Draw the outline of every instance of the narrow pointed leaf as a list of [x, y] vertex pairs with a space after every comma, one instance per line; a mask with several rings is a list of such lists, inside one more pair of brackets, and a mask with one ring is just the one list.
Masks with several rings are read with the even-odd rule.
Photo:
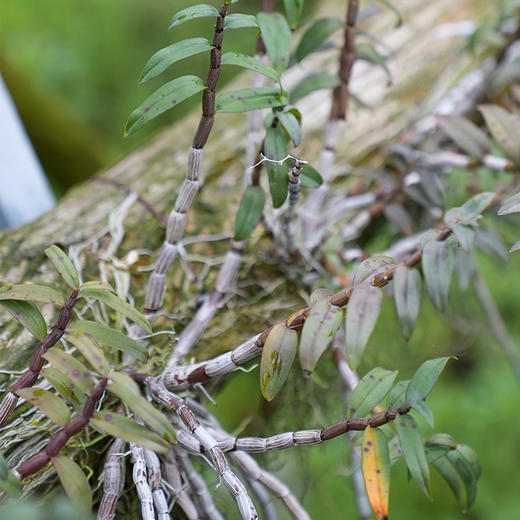
[[226, 16], [224, 20], [224, 30], [230, 29], [251, 28], [258, 28], [258, 24], [255, 16], [251, 15], [237, 13], [233, 13]]
[[462, 503], [462, 495], [461, 482], [455, 469], [451, 462], [445, 457], [441, 457], [430, 463], [439, 473], [444, 479], [452, 491], [458, 503]]
[[457, 146], [470, 156], [474, 158], [481, 159], [490, 152], [491, 143], [486, 134], [478, 127], [473, 123], [464, 117], [453, 115], [439, 115], [435, 117], [439, 126], [445, 134], [453, 140]]
[[52, 366], [42, 368], [41, 372], [42, 376], [56, 389], [66, 402], [72, 405], [77, 411], [81, 410], [86, 399], [85, 394], [64, 374]]
[[64, 301], [63, 295], [54, 289], [46, 286], [35, 284], [21, 284], [11, 285], [0, 282], [0, 300], [10, 299], [11, 300], [15, 300], [30, 301], [44, 303], [51, 303], [57, 305], [63, 305]]
[[[288, 165], [287, 160], [281, 164], [269, 161], [265, 163], [268, 174], [270, 191], [274, 207], [278, 208], [286, 201], [288, 190]], [[282, 160], [286, 158], [287, 154], [286, 141], [282, 130], [277, 127], [269, 127], [266, 132], [266, 136], [264, 140], [264, 154], [268, 159], [275, 160]]]
[[133, 307], [109, 291], [96, 289], [85, 289], [80, 292], [80, 296], [93, 298], [103, 303], [131, 320], [141, 327], [141, 328], [151, 334], [152, 330], [150, 324], [143, 314]]
[[429, 360], [423, 363], [414, 374], [406, 391], [406, 397], [407, 403], [413, 405], [423, 400], [427, 397], [447, 363], [452, 357], [448, 356]]
[[183, 9], [175, 14], [172, 18], [169, 27], [170, 29], [183, 23], [197, 18], [209, 17], [216, 18], [219, 16], [218, 10], [213, 6], [205, 4], [199, 4]]
[[298, 337], [296, 331], [288, 328], [283, 324], [277, 324], [272, 329], [267, 338], [263, 348], [260, 367], [260, 384], [263, 397], [268, 401], [272, 401], [280, 391], [287, 378], [296, 353]]
[[91, 491], [86, 477], [80, 467], [68, 457], [64, 456], [56, 456], [51, 459], [59, 478], [65, 492], [77, 509], [83, 512], [90, 512], [92, 506], [91, 495]]
[[257, 22], [260, 28], [261, 35], [274, 69], [280, 73], [288, 67], [291, 42], [291, 31], [284, 16], [277, 13], [267, 13], [261, 12], [257, 14]]
[[516, 251], [520, 250], [520, 241], [519, 241], [513, 245], [510, 249], [509, 252], [512, 253]]
[[334, 88], [340, 84], [340, 81], [337, 75], [333, 75], [325, 73], [318, 73], [316, 74], [312, 74], [306, 77], [295, 86], [290, 94], [289, 99], [291, 103], [294, 103], [300, 99], [318, 90], [329, 89]]
[[386, 520], [388, 516], [389, 493], [390, 487], [390, 459], [388, 445], [385, 435], [383, 431], [369, 426], [365, 431], [363, 435], [362, 452], [362, 470], [368, 498], [371, 506], [378, 520]]
[[454, 268], [454, 256], [452, 248], [445, 242], [441, 242], [433, 240], [426, 243], [423, 249], [422, 260], [422, 267], [429, 296], [436, 307], [442, 312], [446, 309], [450, 284]]
[[299, 146], [301, 139], [301, 129], [300, 124], [296, 116], [289, 112], [283, 112], [278, 114], [278, 118], [279, 122], [286, 131], [288, 135], [293, 142], [295, 147]]
[[302, 169], [300, 177], [301, 182], [301, 186], [310, 189], [319, 187], [323, 182], [322, 178], [318, 171], [309, 164], [305, 164]]
[[424, 492], [429, 497], [431, 493], [430, 488], [430, 478], [429, 467], [427, 462], [423, 443], [416, 421], [410, 414], [398, 416], [395, 422], [396, 427], [404, 457], [412, 478]]
[[310, 312], [304, 324], [301, 334], [299, 349], [299, 356], [301, 368], [308, 373], [312, 372], [318, 361], [329, 345], [340, 326], [343, 318], [342, 310], [339, 307], [331, 305], [328, 299], [321, 299], [311, 307]]
[[279, 83], [280, 83], [280, 76], [273, 68], [252, 57], [245, 54], [234, 52], [228, 52], [222, 55], [221, 62], [222, 65], [234, 65], [249, 69], [261, 74]]
[[416, 269], [411, 269], [400, 263], [394, 273], [394, 296], [399, 322], [401, 333], [407, 341], [411, 336], [415, 327], [419, 311], [421, 299], [421, 277], [419, 273]]
[[256, 88], [249, 88], [237, 90], [225, 93], [216, 98], [216, 112], [233, 113], [242, 112], [260, 109], [278, 107], [286, 105], [288, 101], [283, 91], [282, 93], [278, 87], [260, 87]]
[[90, 281], [88, 282], [84, 282], [81, 286], [79, 292], [80, 296], [81, 295], [83, 291], [91, 289], [103, 290], [111, 292], [115, 292], [114, 288], [109, 284], [105, 282], [97, 281]]
[[508, 112], [500, 106], [494, 105], [482, 105], [478, 107], [484, 118], [487, 126], [493, 136], [508, 158], [512, 160], [516, 165], [520, 164], [520, 118]]
[[390, 391], [388, 395], [387, 404], [387, 409], [399, 408], [407, 404], [406, 397], [406, 391], [410, 380], [405, 380], [397, 383]]
[[63, 426], [69, 422], [70, 418], [70, 411], [62, 400], [57, 396], [51, 392], [38, 388], [22, 388], [16, 392], [17, 395], [32, 404], [59, 426]]
[[79, 361], [70, 355], [55, 347], [51, 349], [42, 356], [56, 369], [68, 377], [72, 383], [76, 385], [81, 391], [87, 394], [92, 390], [94, 384], [92, 378], [92, 373]]
[[396, 25], [394, 26], [398, 27], [402, 25], [402, 17], [400, 12], [393, 4], [393, 3], [388, 0], [376, 0], [380, 3], [386, 7], [394, 13], [397, 19], [396, 21]]
[[55, 245], [53, 245], [44, 250], [46, 255], [51, 261], [67, 285], [74, 289], [78, 288], [80, 284], [79, 276], [72, 262], [69, 258], [60, 248]]
[[31, 302], [15, 300], [0, 300], [0, 306], [4, 307], [14, 318], [36, 338], [41, 341], [47, 336], [47, 325], [42, 315], [36, 306]]
[[446, 454], [446, 458], [450, 461], [461, 480], [466, 491], [466, 504], [465, 511], [469, 510], [473, 505], [476, 499], [478, 477], [473, 468], [472, 465], [461, 452], [458, 448], [455, 450], [451, 450]]
[[296, 49], [295, 54], [297, 61], [300, 61], [308, 55], [316, 50], [333, 34], [340, 29], [344, 27], [344, 22], [338, 18], [330, 17], [318, 19], [309, 27], [303, 35]]
[[210, 51], [213, 47], [206, 38], [190, 38], [175, 43], [167, 47], [160, 50], [151, 56], [143, 68], [139, 82], [143, 83], [159, 75], [174, 63], [186, 58], [203, 52]]
[[351, 395], [348, 405], [348, 417], [357, 416], [361, 417], [366, 415], [377, 405], [384, 399], [390, 390], [398, 373], [397, 371], [391, 371], [376, 367], [363, 376]]
[[453, 437], [447, 434], [442, 433], [438, 433], [429, 438], [425, 443], [425, 450], [427, 458], [429, 464], [431, 464], [438, 459], [443, 457], [451, 450], [456, 448], [456, 446]]
[[128, 136], [143, 127], [145, 123], [153, 119], [164, 112], [176, 106], [183, 101], [200, 92], [206, 88], [203, 81], [199, 77], [192, 75], [187, 75], [175, 79], [167, 83], [161, 87], [150, 96], [137, 108], [131, 113], [126, 123], [123, 135]]
[[347, 308], [346, 317], [346, 354], [348, 362], [352, 369], [356, 370], [359, 365], [369, 338], [375, 326], [381, 307], [383, 294], [382, 289], [363, 284], [355, 287], [350, 298]]
[[369, 42], [360, 42], [356, 44], [356, 59], [364, 60], [369, 62], [380, 66], [385, 72], [390, 83], [392, 80], [392, 76], [390, 71], [386, 63], [386, 58]]
[[503, 201], [497, 213], [499, 216], [503, 215], [520, 212], [520, 192], [510, 197]]
[[423, 399], [422, 401], [418, 401], [413, 404], [413, 409], [426, 420], [426, 421], [433, 429], [434, 425], [434, 420], [433, 413], [431, 409]]
[[91, 338], [90, 334], [86, 333], [79, 333], [75, 334], [67, 334], [67, 340], [75, 346], [78, 351], [82, 354], [96, 372], [102, 375], [106, 375], [110, 369], [109, 364], [102, 351], [98, 346]]
[[130, 409], [134, 414], [140, 418], [163, 438], [170, 443], [175, 442], [176, 438], [175, 432], [169, 420], [141, 395], [140, 389], [130, 376], [124, 373], [112, 371], [110, 374], [110, 380], [107, 389], [118, 396]]
[[245, 240], [252, 232], [260, 220], [262, 215], [266, 197], [264, 191], [260, 185], [249, 185], [244, 191], [236, 218], [235, 223], [235, 240]]
[[460, 207], [460, 213], [459, 222], [463, 224], [472, 224], [489, 205], [493, 200], [495, 196], [495, 192], [484, 192], [476, 195], [471, 198]]
[[92, 321], [84, 320], [79, 320], [72, 323], [67, 327], [67, 331], [76, 334], [81, 334], [93, 339], [97, 343], [101, 346], [108, 346], [130, 354], [138, 359], [142, 361], [147, 361], [148, 353], [145, 347], [140, 343], [128, 337], [119, 331], [112, 328]]
[[356, 285], [366, 280], [371, 282], [375, 275], [382, 273], [390, 268], [395, 266], [396, 262], [390, 257], [386, 255], [375, 255], [359, 263], [353, 278], [353, 285]]
[[409, 213], [401, 203], [395, 202], [390, 202], [385, 205], [383, 211], [384, 215], [399, 232], [407, 236], [412, 234], [414, 226], [412, 218]]
[[5, 478], [0, 478], [0, 490], [6, 493], [10, 497], [16, 499], [20, 498], [22, 494], [22, 489], [20, 481], [11, 471], [7, 471]]
[[111, 436], [120, 438], [125, 441], [129, 442], [133, 442], [146, 449], [150, 449], [158, 453], [165, 453], [169, 451], [170, 447], [169, 443], [154, 432], [152, 432], [143, 426], [128, 418], [116, 413], [105, 410], [101, 410], [95, 413], [90, 421], [91, 425], [95, 428]]
[[284, 5], [287, 18], [289, 25], [291, 29], [295, 29], [299, 24], [300, 19], [303, 8], [304, 0], [284, 0]]

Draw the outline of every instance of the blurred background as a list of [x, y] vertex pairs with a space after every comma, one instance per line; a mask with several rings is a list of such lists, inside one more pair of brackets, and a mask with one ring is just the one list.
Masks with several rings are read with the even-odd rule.
[[[149, 141], [162, 127], [180, 119], [194, 107], [189, 102], [153, 121], [131, 137], [123, 138], [123, 128], [128, 114], [165, 80], [189, 72], [204, 76], [207, 65], [207, 55], [196, 56], [185, 62], [186, 70], [175, 70], [138, 87], [137, 80], [144, 63], [155, 51], [190, 35], [210, 36], [211, 29], [203, 19], [178, 27], [173, 34], [167, 30], [171, 14], [193, 2], [186, 1], [140, 0], [0, 0], [0, 70], [40, 161], [58, 198], [73, 184], [114, 163], [140, 145]], [[390, 512], [394, 518], [431, 520], [435, 519], [510, 520], [518, 517], [520, 509], [520, 481], [518, 465], [520, 458], [520, 396], [517, 382], [492, 334], [471, 290], [464, 293], [454, 287], [450, 301], [457, 314], [448, 313], [442, 318], [424, 298], [418, 328], [409, 344], [400, 340], [392, 305], [386, 301], [382, 318], [372, 339], [361, 373], [376, 365], [400, 370], [400, 379], [407, 379], [424, 359], [449, 354], [460, 356], [458, 361], [452, 362], [428, 400], [436, 418], [435, 430], [421, 422], [425, 435], [438, 431], [451, 433], [457, 441], [467, 443], [477, 451], [484, 466], [476, 506], [463, 516], [446, 484], [433, 472], [433, 503], [429, 501], [413, 483], [408, 483], [405, 465], [400, 461], [393, 469]], [[333, 422], [343, 415], [343, 400], [329, 363], [321, 363], [317, 384], [311, 384], [293, 373], [290, 389], [272, 404], [262, 402], [258, 389], [258, 371], [233, 376], [217, 393], [215, 411], [228, 429], [267, 435], [285, 429], [308, 428]], [[314, 519], [357, 518], [349, 482], [348, 450], [345, 439], [338, 439], [323, 446], [261, 456], [259, 460], [293, 486]], [[504, 262], [482, 257], [477, 260], [517, 346], [520, 342], [519, 253]], [[252, 54], [256, 42], [249, 31], [234, 32], [236, 46]], [[241, 0], [241, 12], [255, 12], [258, 1]], [[519, 228], [506, 229], [506, 239], [514, 243]], [[306, 1], [308, 11], [320, 2]], [[230, 80], [233, 70], [223, 74], [223, 81]], [[228, 500], [222, 490], [219, 499]]]

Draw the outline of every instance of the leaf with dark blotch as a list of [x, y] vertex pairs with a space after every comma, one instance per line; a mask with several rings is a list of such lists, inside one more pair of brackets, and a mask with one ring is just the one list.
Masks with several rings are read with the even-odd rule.
[[61, 456], [56, 456], [51, 459], [62, 486], [65, 492], [77, 509], [81, 512], [90, 512], [92, 505], [91, 492], [88, 481], [80, 467], [68, 457], [59, 455]]
[[404, 457], [412, 478], [429, 498], [431, 494], [430, 487], [430, 474], [423, 443], [419, 429], [415, 420], [410, 414], [397, 417], [394, 423], [396, 427]]
[[57, 369], [51, 366], [46, 366], [41, 371], [41, 375], [56, 389], [66, 402], [73, 406], [78, 411], [82, 410], [86, 398], [84, 394], [75, 384], [71, 382], [69, 378]]
[[452, 491], [458, 503], [462, 503], [462, 495], [461, 482], [455, 469], [452, 463], [448, 459], [447, 457], [440, 457], [430, 463], [439, 473], [444, 479]]
[[402, 451], [398, 435], [395, 435], [388, 444], [389, 445], [390, 459], [390, 464], [392, 465], [399, 460], [402, 456]]
[[197, 18], [208, 17], [215, 18], [219, 17], [219, 13], [217, 9], [213, 6], [205, 4], [199, 4], [183, 9], [175, 14], [172, 18], [169, 27], [170, 29], [183, 23]]
[[284, 0], [284, 5], [287, 18], [290, 28], [294, 29], [298, 26], [303, 8], [304, 0]]
[[251, 15], [244, 14], [238, 13], [233, 13], [226, 16], [224, 20], [224, 30], [232, 29], [249, 28], [258, 28], [258, 24], [255, 16]]
[[280, 124], [286, 131], [288, 135], [293, 142], [295, 147], [299, 146], [301, 139], [301, 129], [300, 124], [297, 119], [292, 113], [288, 112], [282, 112], [277, 115]]
[[272, 161], [285, 159], [287, 155], [286, 140], [283, 131], [278, 127], [272, 127], [267, 129], [264, 141], [264, 155], [271, 160], [264, 163], [268, 173], [270, 191], [274, 207], [277, 208], [281, 207], [287, 198], [288, 188], [288, 162], [286, 161], [281, 164]]
[[330, 17], [318, 19], [309, 27], [303, 35], [296, 49], [295, 54], [296, 60], [300, 61], [308, 55], [316, 50], [333, 34], [340, 29], [344, 27], [344, 22], [338, 18]]
[[57, 370], [61, 372], [70, 379], [71, 382], [75, 385], [83, 392], [87, 394], [91, 391], [94, 385], [93, 380], [93, 374], [79, 361], [69, 354], [68, 354], [55, 347], [51, 349], [42, 356]]
[[94, 289], [87, 289], [80, 291], [80, 296], [93, 298], [103, 303], [131, 320], [141, 327], [141, 328], [149, 333], [153, 332], [152, 331], [150, 324], [144, 315], [135, 308], [124, 301], [114, 294], [106, 290]]
[[203, 52], [210, 51], [213, 47], [206, 38], [190, 38], [175, 43], [158, 51], [148, 60], [143, 69], [139, 82], [143, 83], [159, 75], [174, 63], [186, 58]]
[[100, 410], [94, 414], [89, 423], [96, 429], [101, 432], [121, 439], [128, 442], [133, 442], [146, 449], [150, 449], [158, 453], [165, 453], [169, 451], [170, 445], [167, 441], [154, 432], [152, 432], [145, 427], [128, 418], [116, 413], [106, 410]]
[[278, 13], [269, 13], [261, 12], [257, 14], [257, 22], [260, 28], [262, 39], [265, 45], [269, 57], [275, 70], [280, 73], [288, 67], [291, 43], [291, 31], [285, 17]]
[[31, 302], [16, 300], [0, 300], [0, 307], [4, 307], [14, 318], [36, 338], [41, 341], [47, 336], [47, 325], [42, 315], [36, 305]]
[[95, 342], [91, 338], [93, 337], [88, 333], [81, 332], [73, 334], [67, 334], [66, 339], [75, 346], [78, 351], [82, 354], [96, 372], [102, 375], [106, 375], [110, 369], [109, 364], [102, 351]]
[[70, 418], [70, 411], [62, 400], [57, 396], [51, 392], [40, 388], [22, 388], [16, 392], [17, 395], [32, 404], [59, 426], [63, 426], [69, 422]]
[[455, 450], [451, 450], [446, 454], [446, 458], [450, 461], [461, 480], [466, 490], [466, 511], [472, 507], [475, 501], [477, 493], [477, 483], [480, 475], [478, 470], [479, 468], [467, 458], [467, 455], [460, 451], [460, 444]]
[[368, 426], [363, 435], [362, 450], [362, 470], [368, 498], [371, 506], [378, 520], [388, 520], [388, 514], [389, 495], [390, 485], [390, 458], [387, 440], [384, 431]]
[[331, 305], [327, 298], [323, 298], [313, 304], [303, 326], [300, 339], [299, 352], [299, 356], [301, 368], [307, 373], [312, 372], [320, 358], [330, 344], [341, 324], [343, 317], [342, 311], [339, 307]]
[[120, 372], [111, 371], [109, 377], [109, 382], [107, 389], [119, 397], [123, 403], [127, 405], [132, 412], [139, 417], [162, 437], [170, 443], [175, 442], [176, 438], [175, 432], [169, 420], [149, 402], [142, 396], [138, 386], [131, 377], [124, 373]]
[[449, 289], [454, 267], [454, 254], [451, 246], [444, 241], [441, 242], [433, 240], [426, 243], [423, 249], [422, 260], [422, 268], [429, 296], [436, 307], [443, 313], [447, 305]]
[[383, 272], [396, 265], [395, 261], [389, 256], [380, 254], [381, 255], [375, 255], [360, 262], [353, 277], [353, 285], [356, 285], [364, 281], [369, 281], [371, 282], [374, 276]]
[[325, 73], [319, 73], [315, 74], [312, 74], [306, 77], [295, 86], [290, 94], [289, 99], [291, 103], [294, 103], [300, 99], [318, 90], [334, 88], [340, 84], [340, 81], [337, 75], [333, 75]]
[[357, 416], [361, 417], [367, 414], [386, 397], [391, 388], [398, 373], [397, 371], [391, 371], [376, 367], [363, 376], [351, 395], [348, 404], [348, 417]]
[[280, 391], [287, 378], [296, 353], [298, 338], [296, 331], [288, 328], [283, 324], [278, 324], [273, 327], [266, 340], [263, 348], [260, 366], [260, 386], [263, 397], [268, 401], [272, 401]]
[[481, 159], [490, 152], [491, 147], [491, 143], [486, 134], [478, 127], [473, 123], [464, 117], [453, 115], [436, 115], [438, 125], [448, 137], [452, 139], [458, 147], [470, 156], [474, 158]]
[[397, 383], [390, 391], [388, 395], [387, 404], [387, 409], [399, 408], [407, 404], [406, 397], [406, 391], [410, 380], [405, 380]]
[[421, 297], [421, 277], [419, 272], [415, 269], [411, 269], [400, 263], [394, 273], [394, 298], [396, 306], [401, 333], [406, 340], [410, 338], [414, 330], [419, 312]]
[[67, 331], [76, 334], [82, 334], [92, 339], [101, 346], [108, 346], [127, 353], [142, 361], [146, 361], [148, 354], [147, 349], [140, 343], [133, 339], [128, 337], [119, 331], [105, 325], [100, 324], [96, 322], [85, 320], [79, 320], [72, 323], [67, 327]]
[[322, 178], [318, 171], [309, 164], [304, 164], [302, 168], [301, 174], [300, 176], [301, 186], [310, 189], [316, 188], [320, 186], [323, 182]]
[[520, 165], [520, 118], [508, 112], [502, 107], [495, 105], [480, 105], [478, 108], [484, 117], [486, 124], [494, 138], [505, 153], [508, 158], [512, 160], [515, 164]]
[[288, 102], [285, 93], [276, 87], [260, 87], [256, 88], [249, 88], [231, 91], [220, 95], [216, 100], [216, 112], [233, 113], [244, 112], [253, 110], [285, 106]]
[[260, 220], [262, 215], [266, 197], [264, 191], [260, 185], [250, 185], [244, 190], [235, 222], [235, 240], [245, 240], [252, 232]]
[[202, 79], [193, 75], [186, 75], [168, 82], [157, 90], [150, 96], [137, 108], [131, 113], [126, 123], [123, 135], [127, 136], [135, 132], [144, 126], [144, 124], [166, 111], [176, 106], [183, 101], [200, 92], [206, 88]]
[[520, 212], [520, 192], [510, 197], [503, 201], [497, 213], [499, 216], [509, 214], [516, 213]]
[[413, 376], [407, 389], [406, 396], [407, 403], [412, 405], [426, 399], [437, 380], [447, 363], [453, 357], [447, 356], [426, 361], [419, 367]]
[[355, 287], [352, 293], [347, 307], [346, 318], [346, 354], [349, 364], [353, 370], [357, 369], [362, 357], [367, 343], [377, 321], [381, 307], [383, 294], [381, 289], [364, 284]]
[[52, 245], [44, 250], [46, 255], [51, 261], [67, 285], [74, 289], [78, 288], [80, 284], [78, 273], [69, 257], [58, 247], [56, 245]]
[[63, 295], [53, 288], [42, 285], [34, 284], [20, 284], [12, 285], [0, 282], [0, 300], [10, 299], [11, 300], [15, 300], [30, 301], [42, 303], [50, 303], [56, 305], [63, 305], [64, 301]]
[[362, 60], [378, 65], [383, 69], [386, 74], [388, 78], [388, 82], [391, 83], [392, 81], [392, 76], [390, 71], [386, 63], [386, 57], [381, 54], [370, 42], [357, 42], [356, 45], [356, 59]]
[[221, 62], [222, 65], [233, 65], [238, 66], [252, 70], [278, 82], [281, 86], [279, 74], [271, 67], [253, 57], [241, 53], [233, 52], [228, 52], [222, 55]]

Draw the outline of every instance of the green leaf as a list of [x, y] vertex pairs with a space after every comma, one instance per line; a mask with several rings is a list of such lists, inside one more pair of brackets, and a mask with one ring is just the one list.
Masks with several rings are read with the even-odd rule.
[[516, 213], [520, 212], [520, 192], [510, 197], [503, 201], [497, 213], [499, 216], [509, 214]]
[[290, 28], [294, 29], [298, 26], [302, 12], [304, 3], [304, 0], [284, 0], [284, 5], [287, 18]]
[[67, 327], [67, 331], [76, 334], [82, 334], [93, 339], [101, 346], [108, 346], [130, 354], [134, 357], [142, 361], [146, 361], [148, 354], [147, 349], [140, 343], [135, 340], [128, 337], [119, 331], [112, 328], [92, 321], [84, 320], [79, 320], [74, 322]]
[[65, 492], [79, 511], [90, 512], [92, 506], [91, 497], [91, 492], [88, 481], [80, 467], [68, 457], [64, 456], [56, 456], [51, 459], [59, 478]]
[[449, 451], [456, 448], [456, 446], [453, 437], [447, 434], [443, 433], [438, 433], [429, 438], [425, 443], [425, 450], [427, 458], [429, 464], [431, 464], [440, 458], [445, 456]]
[[175, 79], [167, 83], [161, 87], [150, 96], [137, 108], [131, 113], [126, 123], [123, 135], [128, 136], [143, 127], [145, 123], [153, 119], [159, 115], [206, 88], [203, 81], [199, 77], [192, 75], [187, 75]]
[[279, 83], [281, 87], [281, 82], [279, 74], [271, 67], [252, 57], [245, 54], [234, 52], [228, 52], [222, 55], [221, 62], [222, 65], [234, 65], [249, 69], [261, 74]]
[[473, 228], [466, 225], [456, 223], [459, 208], [452, 208], [446, 213], [444, 218], [445, 222], [451, 229], [460, 246], [465, 253], [469, 254], [473, 251], [475, 240], [475, 231]]
[[406, 393], [406, 401], [413, 406], [414, 404], [424, 400], [428, 395], [433, 387], [444, 368], [446, 364], [452, 357], [448, 356], [429, 360], [423, 363], [414, 374], [411, 380]]
[[288, 135], [293, 142], [295, 147], [299, 146], [301, 139], [301, 129], [300, 124], [297, 119], [292, 113], [288, 112], [282, 112], [277, 115], [279, 122], [286, 131]]
[[[287, 198], [288, 188], [288, 163], [279, 164], [272, 162], [266, 162], [265, 164], [268, 174], [270, 191], [274, 207], [277, 208], [281, 207]], [[264, 141], [264, 154], [268, 159], [275, 160], [284, 160], [287, 156], [286, 141], [283, 131], [278, 127], [271, 127], [267, 129]]]
[[175, 14], [172, 18], [169, 27], [170, 29], [183, 23], [197, 18], [209, 17], [213, 17], [215, 18], [219, 17], [219, 13], [217, 9], [213, 6], [205, 4], [200, 4], [183, 9]]
[[299, 353], [299, 359], [302, 370], [310, 374], [314, 369], [318, 361], [329, 345], [340, 326], [343, 318], [342, 310], [338, 307], [330, 304], [329, 299], [323, 298], [314, 303], [311, 308], [309, 314], [304, 323], [300, 338]]
[[38, 388], [22, 388], [16, 392], [17, 395], [32, 404], [48, 417], [56, 424], [63, 427], [70, 421], [70, 411], [62, 400], [57, 396], [51, 392]]
[[91, 425], [95, 428], [111, 436], [120, 438], [125, 441], [129, 442], [133, 442], [146, 449], [150, 449], [158, 453], [164, 453], [168, 452], [170, 448], [170, 444], [158, 435], [132, 420], [119, 414], [105, 410], [101, 410], [95, 413], [90, 421]]
[[500, 106], [494, 105], [480, 105], [478, 108], [483, 116], [488, 127], [493, 137], [497, 142], [508, 158], [512, 160], [515, 164], [520, 165], [520, 118], [508, 112]]
[[97, 281], [90, 281], [88, 282], [84, 282], [80, 287], [80, 292], [85, 290], [94, 289], [103, 290], [113, 292], [115, 292], [112, 286], [111, 285], [105, 282]]
[[470, 156], [474, 158], [481, 159], [490, 152], [491, 145], [490, 141], [485, 133], [473, 123], [464, 117], [453, 115], [436, 115], [438, 125], [446, 135], [454, 141], [457, 146]]
[[406, 397], [406, 391], [410, 380], [405, 380], [397, 383], [391, 390], [388, 395], [387, 404], [387, 409], [398, 409], [407, 404]]
[[462, 496], [461, 483], [457, 473], [454, 468], [450, 461], [445, 457], [440, 457], [430, 463], [439, 473], [444, 479], [452, 491], [458, 503], [462, 503]]
[[226, 113], [235, 113], [267, 108], [273, 108], [286, 105], [288, 101], [285, 93], [276, 87], [261, 87], [257, 88], [249, 88], [231, 91], [220, 95], [216, 100], [216, 111]]
[[141, 395], [140, 389], [131, 377], [124, 373], [111, 371], [109, 383], [107, 389], [119, 397], [130, 409], [135, 415], [140, 417], [143, 421], [159, 434], [162, 438], [171, 443], [175, 442], [176, 438], [176, 434], [169, 420]]
[[[6, 493], [10, 498], [18, 499], [22, 494], [22, 489], [20, 481], [12, 472], [8, 471], [6, 466], [5, 476], [2, 478], [0, 478], [0, 490]], [[0, 453], [0, 456], [3, 461], [3, 457]]]
[[334, 75], [323, 73], [318, 73], [316, 74], [312, 74], [306, 77], [295, 86], [290, 94], [289, 99], [291, 103], [295, 103], [298, 100], [318, 90], [335, 88], [341, 83], [338, 77]]
[[141, 84], [157, 76], [173, 64], [183, 59], [203, 52], [210, 51], [213, 47], [206, 38], [190, 38], [175, 43], [158, 51], [148, 60], [143, 69], [139, 82]]
[[296, 353], [298, 339], [296, 331], [288, 328], [283, 324], [278, 324], [273, 327], [266, 340], [263, 348], [260, 367], [260, 384], [263, 397], [268, 401], [272, 401], [280, 391], [287, 378]]
[[402, 23], [402, 17], [400, 11], [388, 0], [375, 0], [382, 4], [389, 9], [395, 14], [397, 19], [396, 22], [396, 27], [398, 27], [403, 24]]
[[5, 458], [1, 452], [0, 455], [0, 480], [4, 480], [8, 478], [9, 471]]
[[403, 415], [396, 418], [395, 423], [404, 457], [412, 478], [429, 498], [431, 494], [430, 485], [430, 474], [423, 443], [416, 421], [411, 415]]
[[334, 33], [345, 26], [344, 22], [338, 18], [330, 17], [318, 19], [309, 27], [303, 35], [296, 49], [295, 54], [296, 60], [300, 61], [308, 55], [316, 50]]
[[85, 395], [79, 389], [75, 384], [70, 381], [68, 377], [54, 367], [49, 366], [42, 369], [41, 374], [60, 394], [66, 402], [72, 405], [77, 411], [81, 410], [86, 399]]
[[434, 420], [433, 413], [431, 409], [424, 400], [423, 401], [419, 401], [413, 404], [413, 409], [426, 420], [426, 421], [433, 429], [434, 425]]
[[55, 347], [46, 352], [43, 356], [53, 367], [65, 375], [83, 392], [87, 394], [91, 391], [94, 385], [91, 372], [79, 361], [70, 355]]
[[41, 341], [47, 336], [47, 326], [45, 320], [36, 306], [31, 302], [15, 300], [0, 300], [0, 306], [2, 306], [25, 328], [36, 338]]
[[377, 274], [383, 273], [396, 265], [395, 260], [386, 255], [378, 254], [364, 260], [359, 264], [353, 278], [353, 285], [356, 285], [364, 281], [372, 281]]
[[446, 455], [446, 458], [450, 461], [461, 480], [466, 490], [466, 510], [469, 510], [473, 505], [476, 499], [477, 491], [477, 484], [479, 476], [477, 466], [468, 459], [468, 454], [460, 451], [460, 444], [457, 449], [449, 451]]
[[286, 69], [289, 63], [289, 59], [291, 42], [291, 31], [284, 16], [277, 13], [267, 13], [261, 12], [257, 14], [257, 22], [260, 28], [262, 39], [273, 66], [279, 73]]
[[236, 218], [235, 223], [235, 240], [245, 240], [252, 232], [260, 220], [263, 210], [266, 198], [265, 193], [261, 186], [257, 185], [249, 185], [244, 191]]
[[82, 332], [67, 335], [67, 340], [75, 346], [77, 350], [81, 353], [97, 373], [102, 375], [106, 375], [110, 369], [109, 364], [102, 351], [91, 338], [91, 334]]
[[55, 245], [54, 244], [44, 250], [46, 255], [51, 261], [67, 285], [76, 290], [80, 286], [79, 276], [71, 260], [60, 248]]
[[424, 245], [422, 257], [422, 268], [429, 296], [436, 307], [443, 313], [447, 305], [449, 289], [454, 267], [454, 256], [453, 251], [449, 244], [444, 241], [431, 240]]
[[411, 336], [415, 327], [419, 311], [421, 299], [421, 277], [419, 273], [416, 269], [411, 269], [400, 263], [394, 273], [394, 296], [399, 322], [401, 333], [407, 341]]
[[491, 204], [495, 196], [495, 192], [483, 192], [472, 197], [459, 208], [460, 213], [459, 222], [463, 224], [473, 224], [477, 218], [479, 218], [481, 213]]
[[386, 74], [389, 82], [392, 82], [392, 76], [390, 71], [386, 64], [386, 58], [380, 53], [375, 48], [370, 42], [357, 42], [356, 45], [356, 59], [364, 60], [382, 67]]
[[304, 164], [300, 176], [301, 186], [310, 189], [319, 187], [323, 183], [323, 179], [317, 170], [308, 164]]
[[144, 330], [151, 334], [152, 330], [151, 327], [146, 317], [136, 309], [112, 293], [105, 290], [95, 289], [81, 289], [78, 296], [93, 298], [102, 302], [116, 311], [125, 316], [137, 324]]
[[56, 290], [46, 286], [35, 284], [20, 284], [12, 285], [4, 283], [0, 281], [0, 300], [10, 299], [11, 300], [15, 300], [30, 301], [44, 303], [51, 303], [55, 305], [63, 305], [64, 301], [63, 295]]
[[357, 369], [362, 358], [367, 343], [377, 321], [381, 307], [383, 294], [381, 289], [364, 284], [354, 287], [348, 303], [346, 315], [346, 356], [349, 364], [353, 370]]
[[377, 405], [384, 399], [390, 390], [398, 373], [397, 371], [391, 371], [376, 367], [363, 376], [351, 395], [348, 406], [348, 416], [365, 416]]
[[258, 24], [255, 16], [251, 15], [237, 13], [233, 13], [226, 16], [224, 20], [224, 30], [232, 29], [249, 28], [258, 28]]

